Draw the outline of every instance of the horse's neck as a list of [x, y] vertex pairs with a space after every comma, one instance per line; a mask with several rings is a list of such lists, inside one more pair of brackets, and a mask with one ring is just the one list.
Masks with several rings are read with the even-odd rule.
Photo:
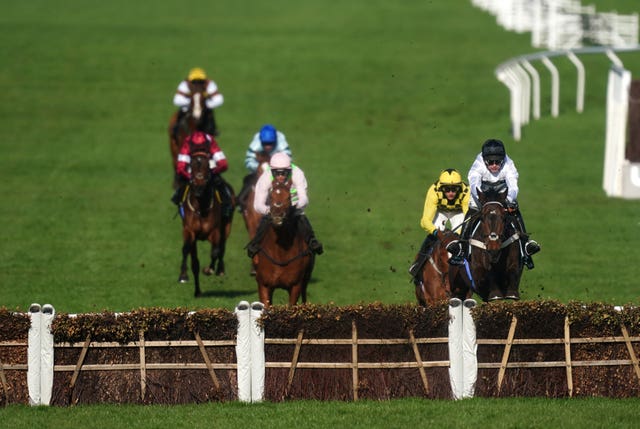
[[189, 193], [189, 201], [192, 207], [197, 211], [207, 210], [212, 208], [215, 204], [215, 200], [213, 191], [213, 187], [209, 181], [200, 191], [198, 196], [196, 189], [192, 188]]

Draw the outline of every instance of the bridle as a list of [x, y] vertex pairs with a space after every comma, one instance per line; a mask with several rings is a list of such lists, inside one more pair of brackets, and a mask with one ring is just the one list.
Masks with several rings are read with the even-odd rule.
[[469, 240], [469, 245], [488, 251], [498, 251], [507, 247], [519, 239], [519, 234], [515, 232], [504, 240], [500, 241], [503, 235], [506, 222], [505, 215], [506, 209], [502, 203], [497, 201], [489, 201], [483, 204], [481, 219], [472, 232], [471, 236], [472, 238], [476, 231], [482, 224], [486, 224], [484, 218], [488, 216], [498, 217], [502, 219], [502, 221], [499, 225], [501, 230], [497, 231], [496, 225], [491, 226], [490, 231], [484, 235], [486, 238], [484, 242], [477, 239], [471, 238]]

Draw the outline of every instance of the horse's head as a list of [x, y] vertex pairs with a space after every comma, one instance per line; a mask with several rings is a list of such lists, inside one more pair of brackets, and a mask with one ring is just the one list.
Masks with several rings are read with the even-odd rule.
[[286, 219], [291, 208], [290, 188], [291, 184], [291, 181], [280, 182], [277, 180], [273, 180], [269, 196], [270, 206], [270, 213], [272, 224], [278, 227], [282, 225]]
[[199, 152], [192, 155], [190, 163], [191, 173], [191, 184], [197, 194], [203, 190], [209, 182], [211, 176], [211, 172], [209, 166], [209, 155], [203, 152]]
[[504, 237], [506, 221], [506, 209], [504, 203], [497, 201], [488, 201], [483, 204], [481, 212], [481, 222], [480, 224], [481, 238], [493, 262], [496, 261], [502, 248]]

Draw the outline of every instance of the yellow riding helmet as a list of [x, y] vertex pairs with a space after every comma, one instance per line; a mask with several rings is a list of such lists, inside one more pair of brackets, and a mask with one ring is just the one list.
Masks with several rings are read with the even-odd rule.
[[189, 71], [188, 78], [189, 81], [198, 80], [206, 80], [207, 78], [206, 72], [201, 68], [197, 67], [193, 68]]
[[454, 169], [447, 169], [442, 171], [439, 177], [439, 181], [440, 185], [462, 185], [462, 178], [459, 172]]

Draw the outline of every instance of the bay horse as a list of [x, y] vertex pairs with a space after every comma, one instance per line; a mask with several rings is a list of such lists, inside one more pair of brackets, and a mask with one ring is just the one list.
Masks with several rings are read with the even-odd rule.
[[[205, 118], [203, 114], [205, 110], [205, 99], [204, 92], [200, 91], [193, 94], [191, 98], [191, 103], [188, 110], [181, 117], [178, 122], [178, 112], [174, 112], [170, 119], [168, 128], [170, 152], [172, 160], [173, 171], [175, 174], [177, 163], [177, 158], [180, 148], [186, 137], [196, 131], [204, 131]], [[177, 188], [177, 182], [174, 176], [173, 188]]]
[[[223, 222], [221, 199], [213, 185], [212, 176], [209, 167], [209, 154], [201, 152], [191, 155], [191, 180], [187, 188], [185, 201], [180, 206], [183, 228], [183, 238], [181, 270], [178, 281], [182, 283], [188, 282], [187, 265], [187, 256], [191, 256], [191, 271], [194, 279], [195, 287], [194, 296], [199, 297], [201, 293], [199, 279], [199, 272], [200, 266], [198, 257], [197, 240], [207, 240], [211, 243], [210, 264], [202, 270], [205, 275], [215, 274], [221, 276], [225, 274], [224, 256], [226, 247], [226, 242], [230, 233], [233, 214], [233, 209], [229, 219]], [[225, 183], [231, 194], [232, 208], [235, 204], [235, 197], [230, 186]]]
[[268, 218], [269, 224], [261, 244], [261, 249], [253, 258], [253, 262], [256, 272], [255, 276], [258, 287], [259, 300], [268, 308], [272, 303], [273, 293], [276, 288], [286, 289], [289, 295], [288, 305], [296, 305], [300, 297], [303, 304], [307, 302], [307, 288], [315, 263], [315, 255], [308, 246], [298, 225], [298, 220], [294, 216], [294, 208], [291, 204], [291, 181], [280, 182], [276, 179], [272, 183], [269, 195], [270, 213]]
[[485, 302], [504, 299], [519, 300], [519, 285], [523, 269], [521, 242], [516, 224], [506, 207], [506, 200], [507, 190], [503, 188], [500, 192], [488, 189], [484, 192], [478, 189], [478, 195], [481, 208], [476, 217], [469, 220], [473, 229], [468, 243], [470, 247], [469, 260], [462, 265], [450, 271], [450, 280], [452, 287], [457, 288], [462, 291], [471, 290], [477, 293]]
[[[242, 215], [249, 237], [250, 242], [255, 235], [262, 216], [254, 209], [255, 187], [257, 180], [264, 170], [261, 165], [256, 172], [252, 174], [250, 179], [244, 179], [250, 181], [250, 189], [244, 201], [239, 203], [242, 210]], [[255, 265], [252, 259], [252, 263], [250, 271], [250, 275], [255, 275]]]
[[459, 235], [451, 230], [447, 229], [437, 231], [437, 241], [433, 244], [430, 256], [423, 266], [422, 271], [422, 283], [415, 286], [415, 292], [418, 303], [423, 306], [432, 305], [441, 300], [457, 297], [463, 299], [471, 297], [472, 293], [469, 291], [452, 291], [450, 280], [450, 271], [456, 269], [456, 266], [449, 266], [448, 262], [450, 255], [447, 250], [447, 245], [452, 242], [459, 239]]

